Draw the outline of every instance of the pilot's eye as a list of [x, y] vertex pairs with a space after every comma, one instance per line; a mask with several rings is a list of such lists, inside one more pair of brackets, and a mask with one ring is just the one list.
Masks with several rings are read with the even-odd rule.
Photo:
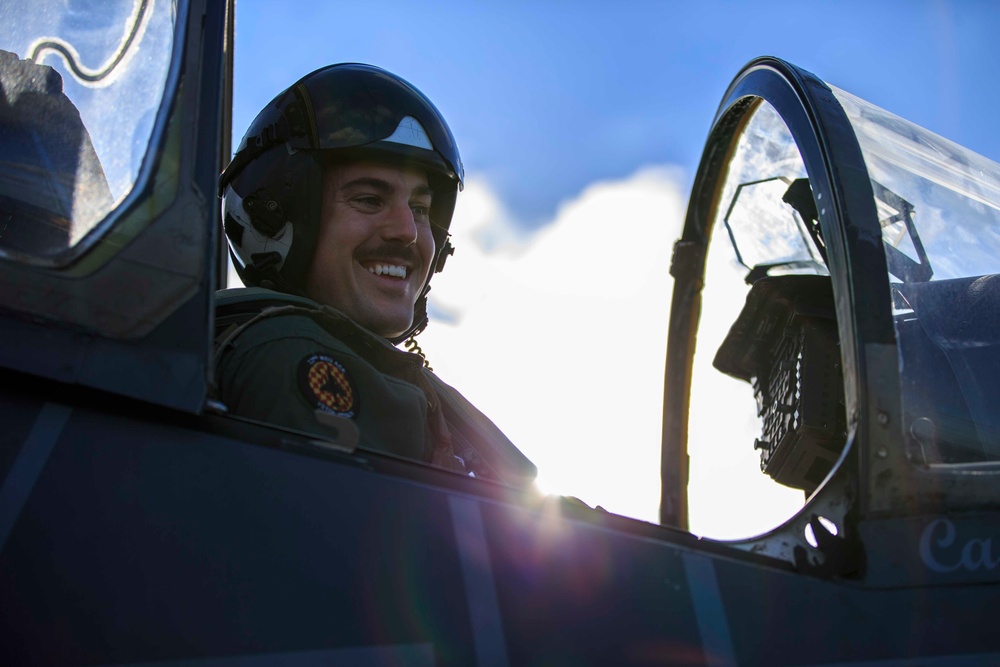
[[352, 198], [353, 202], [362, 206], [370, 208], [377, 208], [381, 203], [381, 199], [375, 195], [362, 195]]
[[425, 221], [429, 220], [429, 206], [421, 204], [412, 204], [411, 209], [414, 215], [415, 219], [421, 221]]

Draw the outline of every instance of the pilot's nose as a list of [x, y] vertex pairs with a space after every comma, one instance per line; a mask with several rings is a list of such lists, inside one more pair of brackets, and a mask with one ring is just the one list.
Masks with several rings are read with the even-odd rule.
[[418, 228], [414, 213], [410, 206], [409, 201], [394, 202], [387, 211], [380, 230], [382, 236], [387, 240], [400, 241], [407, 245], [415, 244], [418, 236]]

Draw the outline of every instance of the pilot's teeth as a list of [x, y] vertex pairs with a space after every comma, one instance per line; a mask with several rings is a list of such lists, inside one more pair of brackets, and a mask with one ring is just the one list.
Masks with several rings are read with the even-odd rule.
[[376, 264], [368, 268], [370, 273], [378, 275], [388, 275], [401, 278], [406, 278], [406, 267], [401, 266]]

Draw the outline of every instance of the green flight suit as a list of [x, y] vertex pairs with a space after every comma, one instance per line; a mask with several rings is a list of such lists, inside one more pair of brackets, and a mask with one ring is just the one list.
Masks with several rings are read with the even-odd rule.
[[421, 356], [397, 349], [381, 337], [357, 325], [340, 312], [305, 299], [258, 288], [224, 290], [217, 294], [217, 342], [216, 377], [218, 396], [233, 414], [333, 438], [337, 434], [317, 418], [318, 411], [356, 422], [362, 448], [382, 451], [521, 486], [531, 482], [536, 469], [496, 426], [453, 389], [425, 368]]

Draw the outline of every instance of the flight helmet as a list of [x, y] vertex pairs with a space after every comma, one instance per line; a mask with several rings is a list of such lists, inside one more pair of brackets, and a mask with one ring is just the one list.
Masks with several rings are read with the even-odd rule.
[[427, 323], [426, 300], [431, 275], [441, 270], [452, 251], [448, 233], [457, 195], [464, 185], [464, 169], [453, 135], [438, 109], [416, 88], [398, 76], [374, 66], [353, 63], [330, 65], [308, 74], [269, 102], [252, 122], [220, 180], [224, 228], [234, 265], [245, 285], [264, 287], [303, 296], [318, 238], [322, 200], [324, 165], [331, 159], [373, 159], [419, 166], [426, 169], [433, 196], [430, 217], [435, 244], [434, 266], [415, 304], [412, 328], [391, 342], [397, 343], [423, 330]]

